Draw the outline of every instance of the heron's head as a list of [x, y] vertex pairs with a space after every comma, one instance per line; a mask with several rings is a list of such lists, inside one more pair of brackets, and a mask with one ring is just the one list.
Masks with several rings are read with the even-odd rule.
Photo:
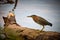
[[36, 15], [33, 15], [29, 16], [26, 17], [33, 17], [31, 18], [36, 17]]

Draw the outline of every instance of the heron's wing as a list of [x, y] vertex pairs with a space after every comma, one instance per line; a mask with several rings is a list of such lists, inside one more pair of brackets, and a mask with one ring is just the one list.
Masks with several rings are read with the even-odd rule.
[[47, 25], [49, 24], [49, 22], [43, 18], [41, 17], [39, 17], [39, 23], [41, 23]]

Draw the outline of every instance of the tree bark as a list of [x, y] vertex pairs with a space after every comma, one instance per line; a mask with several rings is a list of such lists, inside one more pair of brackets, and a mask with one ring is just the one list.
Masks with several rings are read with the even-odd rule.
[[[4, 29], [3, 29], [6, 34], [7, 37], [9, 37], [6, 40], [60, 40], [60, 33], [57, 32], [52, 32], [52, 31], [42, 31], [40, 32], [40, 30], [30, 29], [30, 28], [23, 27], [16, 23], [15, 16], [12, 17], [11, 15], [10, 18], [6, 17], [6, 21], [5, 18], [3, 18], [4, 19], [5, 25], [4, 25]], [[13, 19], [13, 20], [12, 20]], [[8, 22], [9, 22], [9, 23]], [[8, 25], [7, 25], [8, 24]]]

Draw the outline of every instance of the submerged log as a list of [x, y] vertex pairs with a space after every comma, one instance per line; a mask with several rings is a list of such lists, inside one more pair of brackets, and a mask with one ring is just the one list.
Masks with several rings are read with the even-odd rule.
[[60, 40], [60, 33], [56, 32], [48, 31], [44, 31], [40, 32], [40, 30], [31, 29], [29, 28], [23, 27], [16, 23], [15, 16], [12, 12], [12, 16], [10, 13], [7, 17], [3, 17], [4, 23], [5, 23], [4, 27], [3, 31], [4, 29], [4, 33], [5, 33], [7, 38], [5, 39], [8, 40]]

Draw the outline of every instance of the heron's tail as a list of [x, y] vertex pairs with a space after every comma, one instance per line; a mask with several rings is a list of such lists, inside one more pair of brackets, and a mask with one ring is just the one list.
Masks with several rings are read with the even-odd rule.
[[49, 24], [52, 28], [52, 23], [50, 23]]

